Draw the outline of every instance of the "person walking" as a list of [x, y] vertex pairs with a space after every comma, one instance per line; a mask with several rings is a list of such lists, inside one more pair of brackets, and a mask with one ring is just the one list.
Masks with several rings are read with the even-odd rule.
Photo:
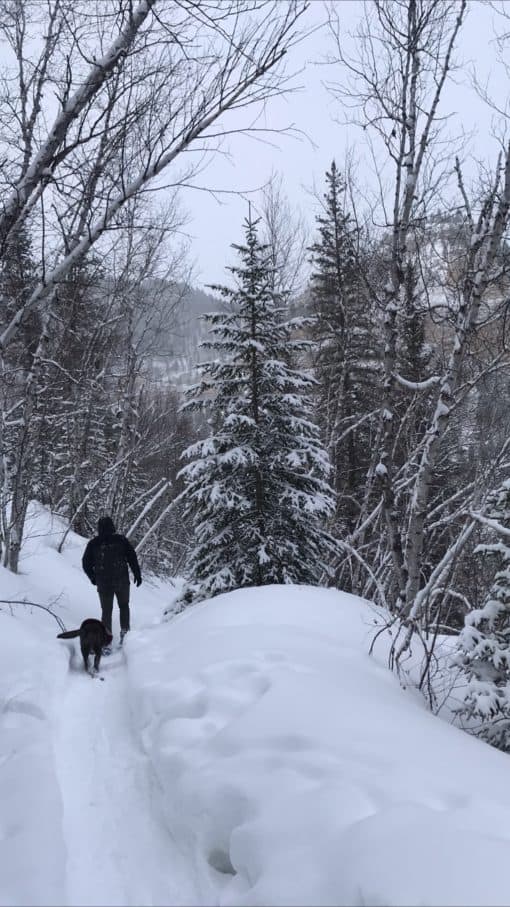
[[112, 615], [114, 594], [118, 603], [120, 615], [120, 644], [130, 628], [130, 611], [129, 607], [130, 585], [128, 565], [132, 572], [135, 584], [139, 587], [142, 581], [140, 568], [135, 550], [126, 537], [117, 533], [112, 518], [105, 515], [98, 520], [97, 535], [88, 542], [82, 560], [83, 569], [90, 580], [97, 588], [102, 610], [102, 621], [108, 632], [112, 633]]

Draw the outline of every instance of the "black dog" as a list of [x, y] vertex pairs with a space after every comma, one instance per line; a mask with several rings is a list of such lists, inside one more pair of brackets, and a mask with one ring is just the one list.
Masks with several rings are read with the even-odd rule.
[[96, 619], [87, 619], [82, 622], [80, 629], [68, 631], [58, 634], [57, 638], [68, 639], [79, 637], [81, 650], [84, 662], [85, 670], [89, 671], [88, 664], [89, 655], [94, 651], [94, 669], [98, 672], [100, 663], [103, 646], [108, 645], [112, 642], [113, 636], [107, 630], [101, 621]]

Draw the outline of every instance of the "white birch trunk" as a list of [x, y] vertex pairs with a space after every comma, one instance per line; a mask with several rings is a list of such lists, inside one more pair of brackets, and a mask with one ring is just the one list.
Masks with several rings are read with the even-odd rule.
[[495, 189], [490, 195], [490, 213], [480, 217], [476, 232], [472, 238], [471, 249], [476, 251], [472, 254], [465, 280], [457, 321], [454, 341], [445, 372], [442, 377], [435, 410], [427, 434], [413, 490], [406, 553], [408, 569], [408, 578], [405, 596], [405, 614], [415, 613], [414, 605], [420, 586], [420, 574], [421, 560], [424, 544], [424, 530], [429, 500], [429, 489], [438, 459], [441, 443], [449, 421], [453, 399], [460, 377], [460, 371], [468, 339], [476, 322], [483, 295], [491, 278], [494, 262], [508, 224], [510, 207], [510, 145], [507, 150], [501, 196], [497, 201]]

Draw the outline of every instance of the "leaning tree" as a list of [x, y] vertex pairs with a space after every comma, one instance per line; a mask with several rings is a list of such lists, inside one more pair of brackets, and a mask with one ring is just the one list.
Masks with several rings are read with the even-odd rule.
[[144, 0], [134, 3], [123, 0], [51, 0], [46, 4], [22, 0], [3, 0], [0, 5], [0, 39], [5, 70], [0, 102], [2, 168], [0, 174], [0, 266], [24, 229], [37, 236], [38, 262], [37, 277], [0, 316], [0, 374], [10, 369], [9, 348], [34, 311], [39, 315], [39, 336], [23, 373], [18, 373], [15, 418], [23, 428], [26, 441], [12, 460], [5, 447], [12, 420], [12, 406], [0, 414], [0, 509], [10, 515], [4, 556], [9, 567], [16, 572], [31, 479], [30, 466], [31, 432], [40, 370], [52, 347], [55, 294], [59, 286], [95, 247], [108, 262], [122, 227], [122, 213], [127, 203], [150, 186], [161, 187], [164, 171], [173, 187], [187, 183], [201, 166], [204, 152], [216, 152], [226, 112], [237, 111], [238, 129], [250, 129], [242, 113], [284, 89], [283, 59], [296, 36], [297, 22], [307, 5], [299, 0], [281, 3], [244, 0], [182, 0], [178, 3]]

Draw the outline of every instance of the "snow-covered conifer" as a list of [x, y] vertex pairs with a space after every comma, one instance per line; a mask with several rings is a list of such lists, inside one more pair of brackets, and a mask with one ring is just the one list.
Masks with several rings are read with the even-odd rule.
[[195, 544], [189, 562], [190, 579], [199, 584], [199, 596], [207, 597], [239, 587], [275, 583], [319, 583], [326, 574], [334, 543], [324, 526], [334, 510], [333, 492], [328, 482], [330, 464], [311, 414], [312, 406], [309, 394], [315, 380], [291, 361], [307, 343], [294, 338], [297, 323], [285, 321], [282, 299], [275, 296], [268, 250], [257, 238], [257, 224], [248, 219], [245, 226], [246, 244], [234, 246], [240, 258], [238, 266], [229, 269], [234, 277], [235, 287], [214, 287], [226, 302], [226, 311], [205, 316], [210, 326], [210, 338], [204, 344], [216, 357], [201, 367], [201, 383], [190, 389], [187, 407], [204, 409], [209, 414], [210, 436], [189, 447], [184, 455], [190, 462], [183, 468], [185, 513], [192, 518]]
[[[493, 582], [483, 607], [469, 612], [465, 619], [465, 626], [460, 635], [454, 661], [463, 668], [468, 680], [460, 713], [480, 721], [479, 735], [495, 746], [506, 751], [510, 751], [510, 536], [506, 537], [500, 530], [499, 539], [491, 544], [482, 544], [475, 550], [498, 559], [498, 567]], [[510, 478], [495, 492], [488, 515], [496, 521], [496, 527], [508, 528], [510, 524]]]
[[325, 176], [326, 184], [321, 213], [316, 217], [318, 236], [311, 248], [313, 270], [310, 288], [311, 308], [314, 316], [315, 368], [318, 383], [318, 412], [320, 425], [333, 467], [339, 517], [344, 528], [351, 530], [358, 515], [365, 479], [374, 445], [375, 413], [380, 392], [379, 353], [377, 346], [377, 330], [371, 305], [362, 273], [363, 268], [360, 230], [346, 209], [346, 183], [334, 160]]

